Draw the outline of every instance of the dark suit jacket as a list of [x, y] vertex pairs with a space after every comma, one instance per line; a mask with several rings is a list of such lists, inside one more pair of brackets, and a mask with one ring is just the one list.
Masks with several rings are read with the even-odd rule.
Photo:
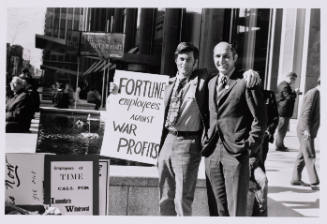
[[295, 98], [296, 100], [296, 94], [291, 88], [290, 84], [285, 81], [282, 81], [278, 86], [278, 91], [276, 95], [276, 99], [278, 106], [278, 110], [279, 116], [284, 117], [292, 117], [293, 112], [294, 108]]
[[[208, 80], [210, 79], [210, 75], [205, 71], [207, 70], [197, 70], [195, 71], [194, 71], [190, 78], [190, 82], [193, 82], [196, 87], [195, 98], [197, 103], [200, 110], [201, 121], [204, 128], [204, 132], [202, 133], [207, 133], [208, 125], [209, 127], [208, 120], [208, 106], [207, 108], [208, 102]], [[169, 106], [174, 84], [176, 81], [176, 77], [172, 77], [174, 78], [170, 78], [168, 85], [166, 88], [165, 93], [164, 103], [165, 107], [164, 120], [161, 138], [159, 151], [160, 151], [163, 144], [168, 133], [167, 129], [164, 126], [166, 122]]]
[[304, 96], [302, 107], [302, 108], [298, 122], [298, 124], [297, 128], [298, 132], [303, 133], [304, 130], [308, 130], [312, 138], [315, 138], [317, 134], [319, 128], [320, 122], [320, 93], [318, 89], [316, 88], [312, 88], [314, 89], [309, 90]]
[[209, 102], [210, 126], [208, 132], [208, 138], [203, 141], [204, 146], [202, 152], [203, 156], [209, 156], [214, 150], [219, 139], [220, 138], [226, 150], [235, 156], [240, 155], [247, 150], [255, 151], [259, 145], [265, 129], [266, 123], [264, 102], [262, 89], [261, 89], [260, 85], [250, 89], [246, 87], [246, 82], [238, 72], [234, 72], [228, 81], [223, 93], [220, 96], [218, 100], [218, 108], [217, 106], [215, 94], [216, 94], [216, 86], [218, 75], [217, 75], [210, 80], [208, 84], [209, 94]]
[[276, 101], [274, 92], [270, 90], [264, 90], [264, 97], [267, 115], [267, 129], [266, 129], [269, 133], [269, 134], [273, 136], [279, 120], [279, 116], [277, 107], [277, 103]]
[[9, 99], [6, 105], [6, 132], [19, 132], [23, 133], [25, 132], [29, 132], [29, 130], [32, 118], [34, 113], [32, 101], [28, 95], [25, 91], [24, 91], [17, 93], [13, 98]]

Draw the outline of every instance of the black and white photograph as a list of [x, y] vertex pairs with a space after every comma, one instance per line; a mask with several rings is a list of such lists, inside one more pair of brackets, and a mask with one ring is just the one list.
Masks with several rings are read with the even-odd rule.
[[83, 217], [101, 217], [101, 222], [128, 223], [134, 222], [147, 223], [159, 222], [236, 223], [256, 222], [322, 223], [324, 216], [324, 150], [326, 131], [326, 84], [325, 71], [326, 12], [321, 1], [278, 4], [259, 4], [236, 1], [222, 3], [210, 1], [198, 2], [184, 2], [108, 1], [62, 3], [35, 1], [30, 4], [17, 0], [4, 3], [1, 42], [1, 73], [2, 109], [1, 136], [3, 144], [1, 169], [3, 185], [1, 219], [19, 223], [23, 214], [35, 217], [45, 216], [41, 222], [55, 222], [55, 216], [77, 217], [83, 223]]

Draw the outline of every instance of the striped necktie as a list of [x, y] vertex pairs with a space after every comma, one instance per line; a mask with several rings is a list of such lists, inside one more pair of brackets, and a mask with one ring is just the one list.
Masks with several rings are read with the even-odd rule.
[[180, 109], [182, 102], [183, 95], [183, 91], [182, 90], [185, 85], [187, 81], [187, 79], [185, 78], [179, 80], [177, 88], [176, 88], [171, 97], [169, 107], [166, 121], [165, 126], [167, 127], [175, 125], [177, 121], [180, 114]]
[[227, 77], [226, 75], [222, 75], [222, 76], [218, 78], [218, 80], [217, 84], [218, 84], [216, 88], [216, 100], [218, 106], [218, 100], [223, 92], [224, 89], [227, 83]]

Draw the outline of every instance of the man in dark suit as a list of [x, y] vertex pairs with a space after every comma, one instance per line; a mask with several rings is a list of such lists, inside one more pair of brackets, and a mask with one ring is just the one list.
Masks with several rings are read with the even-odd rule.
[[300, 149], [295, 164], [292, 178], [291, 183], [293, 185], [307, 185], [302, 182], [302, 173], [304, 166], [306, 166], [308, 173], [311, 188], [314, 190], [318, 190], [319, 180], [317, 172], [315, 166], [315, 160], [316, 156], [314, 144], [314, 140], [316, 137], [320, 124], [320, 79], [317, 86], [306, 93], [303, 100], [302, 108], [298, 122], [297, 131], [298, 138], [300, 143]]
[[30, 125], [34, 114], [32, 101], [25, 90], [26, 81], [16, 76], [12, 80], [10, 84], [11, 89], [14, 93], [14, 96], [7, 101], [6, 106], [6, 133], [25, 133], [29, 132]]
[[295, 83], [297, 78], [297, 74], [295, 72], [291, 72], [286, 75], [286, 80], [282, 81], [278, 86], [276, 98], [278, 107], [279, 118], [279, 122], [277, 128], [275, 146], [276, 144], [276, 150], [279, 151], [287, 151], [288, 148], [284, 146], [284, 139], [289, 128], [289, 122], [294, 110], [294, 107], [296, 96], [300, 93], [298, 89], [293, 90], [292, 87]]
[[265, 109], [262, 89], [259, 85], [252, 88], [246, 88], [246, 81], [243, 79], [242, 74], [235, 70], [235, 63], [238, 57], [233, 47], [228, 42], [220, 42], [215, 46], [213, 56], [214, 62], [219, 74], [215, 76], [208, 82], [209, 98], [209, 114], [210, 120], [209, 124], [208, 137], [204, 138], [202, 154], [206, 156], [205, 161], [205, 167], [216, 201], [219, 215], [228, 216], [245, 216], [247, 208], [247, 198], [249, 179], [249, 154], [254, 153], [261, 142], [265, 128]]

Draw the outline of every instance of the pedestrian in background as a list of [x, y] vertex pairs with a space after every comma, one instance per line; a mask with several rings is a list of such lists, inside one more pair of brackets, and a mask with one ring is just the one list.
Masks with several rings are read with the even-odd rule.
[[28, 69], [26, 67], [23, 71], [23, 73], [18, 76], [26, 81], [26, 84], [25, 89], [29, 97], [31, 98], [33, 111], [33, 117], [36, 111], [37, 112], [39, 111], [40, 103], [40, 98], [39, 94], [37, 90], [37, 86], [30, 73]]
[[247, 200], [249, 180], [249, 154], [255, 153], [260, 143], [264, 133], [266, 120], [264, 103], [263, 92], [260, 86], [256, 86], [247, 89], [246, 82], [243, 78], [242, 73], [236, 70], [235, 66], [238, 56], [232, 45], [226, 42], [220, 42], [215, 46], [213, 54], [214, 63], [219, 73], [211, 79], [208, 84], [209, 96], [209, 116], [210, 118], [208, 134], [205, 138], [202, 153], [205, 157], [205, 170], [211, 185], [215, 198], [218, 214], [220, 216], [245, 216], [247, 211]]
[[98, 90], [97, 90], [95, 86], [92, 86], [90, 90], [89, 92], [88, 90], [87, 97], [87, 101], [88, 103], [92, 103], [95, 104], [95, 108], [94, 109], [98, 110], [101, 104], [101, 95]]
[[72, 87], [70, 83], [65, 83], [64, 88], [64, 93], [67, 94], [68, 98], [69, 105], [73, 105], [73, 104], [75, 100], [74, 93], [74, 89]]
[[65, 89], [65, 83], [58, 83], [59, 86], [55, 94], [53, 99], [54, 105], [55, 107], [60, 108], [68, 108], [70, 104], [69, 94], [63, 90]]
[[295, 100], [297, 96], [300, 92], [298, 88], [294, 90], [293, 89], [297, 78], [297, 74], [295, 72], [291, 72], [286, 75], [286, 80], [281, 82], [278, 86], [276, 97], [278, 108], [279, 118], [279, 122], [277, 128], [275, 146], [276, 144], [276, 150], [279, 151], [287, 151], [288, 149], [284, 144], [284, 139], [288, 130], [289, 130], [289, 123], [290, 119], [292, 116], [294, 108]]
[[26, 85], [26, 81], [23, 79], [15, 76], [10, 83], [11, 90], [13, 91], [14, 95], [13, 97], [7, 100], [6, 107], [6, 133], [28, 133], [30, 128], [32, 118], [34, 114], [33, 110], [33, 104], [25, 89]]
[[314, 143], [320, 124], [320, 81], [319, 79], [316, 87], [308, 91], [304, 96], [303, 102], [297, 128], [297, 134], [300, 144], [300, 148], [299, 153], [295, 162], [291, 184], [294, 185], [307, 185], [302, 180], [302, 173], [304, 166], [307, 168], [310, 185], [313, 190], [319, 190], [319, 180], [315, 165], [315, 161], [316, 155]]

